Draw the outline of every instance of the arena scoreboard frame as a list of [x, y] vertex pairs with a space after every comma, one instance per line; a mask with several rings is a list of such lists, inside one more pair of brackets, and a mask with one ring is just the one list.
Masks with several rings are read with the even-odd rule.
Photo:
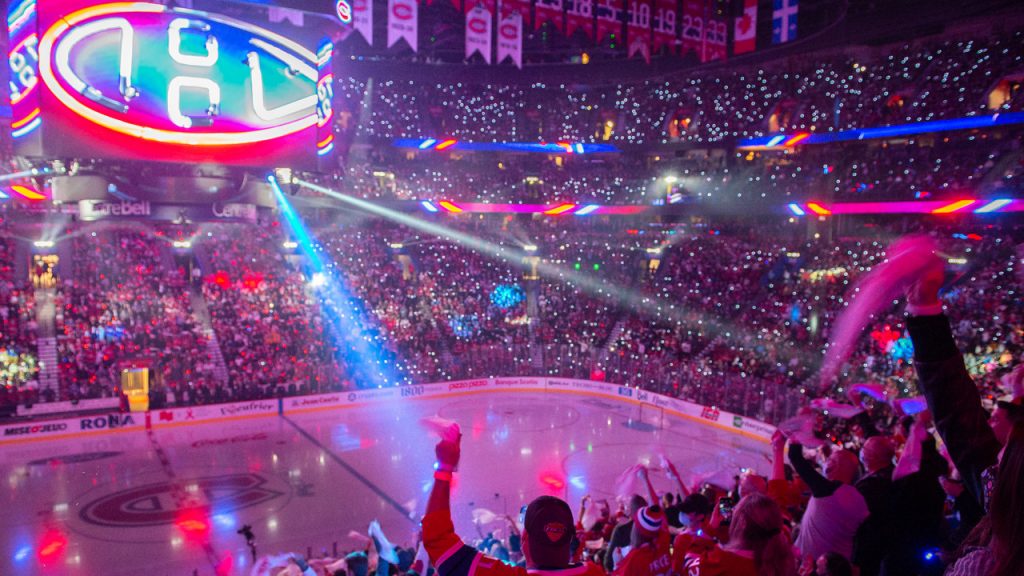
[[334, 3], [323, 3], [327, 14], [296, 21], [272, 16], [274, 7], [292, 9], [289, 3], [191, 2], [193, 9], [150, 2], [105, 2], [97, 0], [20, 0], [8, 4], [12, 119], [10, 128], [16, 155], [46, 158], [90, 158], [222, 164], [227, 166], [282, 167], [316, 171], [332, 159], [333, 82], [331, 29], [342, 25], [334, 14]]

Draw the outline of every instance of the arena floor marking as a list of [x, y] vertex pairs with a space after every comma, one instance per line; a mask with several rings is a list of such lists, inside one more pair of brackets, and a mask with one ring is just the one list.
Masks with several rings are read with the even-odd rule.
[[283, 414], [280, 418], [290, 425], [312, 444], [321, 450], [337, 464], [376, 494], [398, 512], [404, 518], [415, 524], [415, 520], [410, 516], [410, 512], [400, 503], [378, 485], [357, 470], [295, 422]]

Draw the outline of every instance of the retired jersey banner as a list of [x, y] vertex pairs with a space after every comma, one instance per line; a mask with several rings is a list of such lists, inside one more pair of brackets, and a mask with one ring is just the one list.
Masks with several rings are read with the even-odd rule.
[[744, 0], [744, 10], [742, 14], [735, 19], [734, 28], [733, 54], [738, 55], [754, 51], [756, 47], [757, 9], [757, 0]]
[[551, 22], [553, 27], [560, 32], [564, 32], [563, 7], [563, 0], [535, 0], [535, 28], [539, 28], [545, 22]]
[[596, 13], [597, 24], [596, 39], [599, 42], [607, 36], [614, 34], [620, 34], [622, 27], [622, 17], [625, 10], [625, 0], [597, 0]]
[[653, 36], [653, 50], [656, 54], [664, 46], [668, 47], [670, 53], [675, 53], [678, 39], [677, 32], [679, 28], [678, 9], [677, 0], [654, 0]]
[[513, 14], [520, 14], [524, 23], [528, 22], [530, 14], [530, 9], [532, 4], [532, 0], [500, 0], [498, 6], [500, 18], [504, 19]]
[[479, 53], [487, 63], [491, 63], [492, 48], [491, 44], [492, 30], [492, 14], [482, 4], [478, 4], [466, 14], [465, 47], [465, 55], [468, 60], [474, 53]]
[[697, 53], [699, 57], [703, 55], [704, 35], [704, 20], [705, 12], [702, 0], [683, 0], [682, 31], [682, 50], [681, 55], [685, 55], [692, 51]]
[[416, 0], [388, 0], [388, 38], [387, 47], [390, 48], [403, 38], [415, 53], [418, 49], [417, 43], [418, 17], [418, 4]]
[[566, 28], [565, 35], [570, 36], [578, 29], [583, 31], [588, 38], [593, 38], [593, 0], [566, 0]]
[[727, 31], [728, 25], [726, 20], [713, 17], [709, 13], [704, 19], [705, 29], [701, 61], [706, 62], [720, 60], [725, 60], [727, 56]]
[[627, 27], [628, 45], [628, 57], [632, 58], [635, 54], [640, 54], [650, 64], [651, 42], [652, 0], [629, 0], [629, 14]]
[[373, 0], [352, 0], [352, 17], [353, 29], [360, 34], [369, 45], [373, 46]]
[[498, 25], [497, 43], [497, 61], [500, 65], [506, 58], [510, 58], [517, 68], [522, 69], [523, 14], [516, 12], [512, 12], [502, 18]]

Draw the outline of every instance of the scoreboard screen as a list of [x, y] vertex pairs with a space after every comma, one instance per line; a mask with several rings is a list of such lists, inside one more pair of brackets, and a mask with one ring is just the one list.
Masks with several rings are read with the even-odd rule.
[[272, 23], [267, 7], [208, 2], [217, 11], [167, 6], [151, 2], [99, 2], [95, 0], [25, 0], [9, 3], [12, 135], [17, 153], [28, 156], [104, 158], [313, 169], [324, 160], [332, 93], [329, 41], [324, 40], [326, 18], [308, 18], [299, 26], [285, 18]]

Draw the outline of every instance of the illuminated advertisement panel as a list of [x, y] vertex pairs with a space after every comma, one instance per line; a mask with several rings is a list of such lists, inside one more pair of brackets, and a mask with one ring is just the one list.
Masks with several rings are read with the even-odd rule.
[[321, 170], [327, 171], [336, 166], [336, 147], [334, 130], [333, 89], [334, 79], [332, 62], [334, 45], [330, 39], [324, 39], [319, 46], [317, 54], [318, 62], [317, 105], [316, 109], [317, 123], [317, 129], [316, 152], [319, 158], [319, 166]]
[[9, 57], [9, 80], [11, 111], [10, 131], [14, 144], [15, 153], [23, 155], [37, 155], [41, 153], [40, 136], [42, 121], [40, 107], [40, 85], [38, 77], [38, 56], [37, 5], [36, 0], [21, 0], [8, 3], [7, 20], [10, 44]]
[[254, 23], [261, 8], [233, 11], [231, 15], [144, 2], [101, 3], [94, 0], [43, 0], [38, 3], [38, 77], [44, 151], [48, 156], [117, 158], [177, 162], [213, 162], [232, 165], [315, 168], [317, 164], [318, 109], [325, 105], [317, 101], [320, 77], [317, 54], [290, 36], [271, 30], [269, 22]]

